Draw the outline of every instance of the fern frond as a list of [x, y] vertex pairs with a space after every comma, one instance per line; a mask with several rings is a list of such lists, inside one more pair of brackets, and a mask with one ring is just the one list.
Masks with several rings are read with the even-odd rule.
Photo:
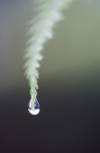
[[27, 47], [26, 52], [27, 50], [25, 57], [27, 60], [25, 64], [26, 72], [25, 70], [26, 77], [29, 81], [30, 91], [31, 99], [29, 103], [29, 112], [32, 114], [38, 114], [34, 111], [36, 110], [37, 94], [38, 84], [37, 80], [39, 77], [38, 69], [40, 66], [40, 65], [39, 61], [42, 60], [43, 56], [42, 56], [41, 52], [43, 49], [43, 45], [47, 40], [52, 38], [53, 36], [52, 28], [56, 22], [62, 18], [61, 8], [62, 9], [64, 8], [62, 7], [68, 6], [69, 2], [73, 0], [36, 0], [34, 10], [35, 17], [28, 23], [32, 25], [31, 26], [28, 31], [28, 36], [29, 34], [30, 38], [27, 42], [27, 45], [30, 47]]

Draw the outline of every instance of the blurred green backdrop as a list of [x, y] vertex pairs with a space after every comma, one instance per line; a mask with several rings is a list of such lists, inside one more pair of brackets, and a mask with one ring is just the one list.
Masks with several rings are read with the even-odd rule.
[[[97, 1], [91, 0], [78, 0], [71, 3], [69, 8], [63, 12], [64, 16], [64, 20], [57, 23], [53, 29], [54, 36], [52, 40], [50, 40], [45, 44], [45, 48], [43, 53], [44, 57], [43, 61], [41, 62], [40, 75], [39, 85], [41, 90], [46, 87], [55, 89], [57, 93], [58, 88], [65, 90], [74, 90], [79, 88], [82, 89], [86, 87], [90, 88], [90, 89], [100, 85], [100, 25], [100, 1], [96, 0]], [[6, 0], [1, 2], [0, 9], [0, 52], [0, 92], [5, 92], [15, 90], [19, 90], [19, 89], [23, 90], [28, 87], [28, 83], [25, 79], [23, 66], [26, 60], [23, 60], [24, 52], [28, 38], [26, 35], [26, 33], [29, 27], [27, 23], [31, 19], [32, 15], [36, 15], [30, 10], [34, 10], [34, 3], [32, 7], [32, 1], [14, 1], [8, 4]]]

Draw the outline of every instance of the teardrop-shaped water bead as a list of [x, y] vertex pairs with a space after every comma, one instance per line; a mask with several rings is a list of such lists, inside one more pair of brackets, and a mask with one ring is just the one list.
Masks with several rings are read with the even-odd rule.
[[36, 98], [34, 105], [34, 108], [32, 108], [32, 99], [30, 99], [28, 107], [30, 107], [28, 109], [29, 113], [33, 115], [37, 115], [40, 111], [40, 106]]

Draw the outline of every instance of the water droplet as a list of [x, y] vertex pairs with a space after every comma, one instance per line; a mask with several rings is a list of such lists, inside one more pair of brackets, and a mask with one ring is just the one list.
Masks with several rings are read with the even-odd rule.
[[35, 115], [37, 115], [40, 111], [40, 106], [36, 98], [34, 105], [34, 108], [32, 108], [32, 98], [29, 102], [29, 103], [28, 107], [29, 106], [28, 110], [30, 114]]

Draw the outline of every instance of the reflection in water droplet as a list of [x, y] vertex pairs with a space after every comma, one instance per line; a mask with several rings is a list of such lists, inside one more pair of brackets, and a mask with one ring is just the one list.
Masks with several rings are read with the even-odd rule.
[[28, 110], [30, 114], [35, 115], [37, 115], [40, 111], [40, 106], [36, 98], [34, 105], [34, 108], [32, 108], [32, 99], [30, 99], [29, 103], [28, 107], [29, 106]]

